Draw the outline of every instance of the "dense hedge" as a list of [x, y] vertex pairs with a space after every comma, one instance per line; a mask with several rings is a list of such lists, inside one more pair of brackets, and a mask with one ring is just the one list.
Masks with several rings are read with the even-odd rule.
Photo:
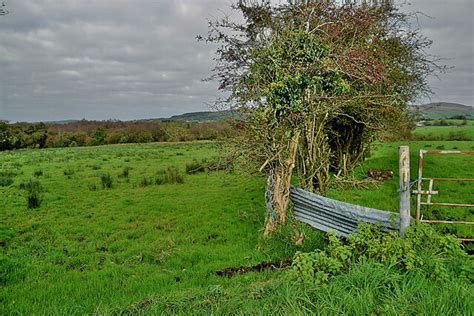
[[223, 121], [205, 122], [196, 122], [190, 123], [182, 122], [140, 121], [131, 122], [111, 121], [89, 121], [84, 120], [65, 124], [25, 123], [8, 124], [7, 122], [0, 122], [0, 151], [25, 148], [71, 147], [78, 146], [89, 146], [109, 144], [130, 143], [167, 142], [203, 140], [214, 140], [219, 138], [231, 136], [233, 130], [228, 122]]

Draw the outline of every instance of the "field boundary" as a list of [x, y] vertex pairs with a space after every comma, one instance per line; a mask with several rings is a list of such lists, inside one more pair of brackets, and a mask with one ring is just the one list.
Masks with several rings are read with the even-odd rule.
[[[405, 231], [410, 225], [410, 158], [408, 145], [399, 147], [399, 182], [400, 202], [399, 213], [375, 209], [330, 199], [295, 187], [291, 187], [290, 192], [290, 197], [294, 205], [294, 214], [296, 219], [324, 232], [333, 232], [339, 236], [346, 237], [357, 230], [359, 223], [363, 222], [381, 226], [383, 230], [388, 232], [395, 231], [399, 231], [400, 236], [404, 236]], [[267, 208], [272, 206], [267, 201]], [[268, 191], [266, 195], [268, 200]]]
[[[431, 202], [432, 195], [438, 195], [439, 192], [433, 190], [434, 181], [474, 181], [474, 178], [452, 178], [430, 177], [423, 177], [424, 156], [428, 154], [435, 154], [443, 155], [447, 154], [456, 155], [474, 155], [474, 151], [444, 150], [422, 150], [419, 151], [419, 163], [417, 183], [417, 189], [412, 192], [417, 195], [416, 210], [416, 221], [418, 222], [434, 224], [450, 224], [473, 225], [474, 222], [464, 221], [433, 220], [424, 220], [421, 213], [421, 206], [424, 205], [428, 206], [435, 205], [439, 206], [462, 207], [474, 207], [474, 204], [462, 203]], [[423, 181], [429, 181], [428, 190], [423, 190]], [[458, 238], [458, 240], [472, 242], [474, 242], [474, 239], [462, 238]], [[427, 197], [426, 201], [422, 201], [422, 195], [426, 195]]]

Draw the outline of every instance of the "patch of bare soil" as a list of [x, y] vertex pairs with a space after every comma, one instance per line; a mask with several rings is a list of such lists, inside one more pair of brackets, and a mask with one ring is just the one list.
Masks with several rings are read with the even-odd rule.
[[250, 272], [260, 272], [266, 270], [277, 270], [287, 268], [291, 266], [291, 260], [284, 260], [276, 262], [264, 262], [253, 266], [249, 266], [231, 267], [216, 271], [216, 275], [223, 277], [231, 277], [236, 274], [242, 274]]

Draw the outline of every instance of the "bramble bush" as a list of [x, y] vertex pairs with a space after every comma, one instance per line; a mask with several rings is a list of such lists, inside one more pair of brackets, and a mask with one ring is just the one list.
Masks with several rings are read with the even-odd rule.
[[461, 243], [451, 236], [442, 236], [428, 225], [416, 224], [408, 229], [404, 239], [399, 238], [398, 233], [385, 233], [378, 227], [362, 224], [356, 233], [348, 237], [347, 242], [343, 242], [340, 238], [333, 234], [329, 234], [329, 246], [324, 250], [318, 250], [306, 253], [299, 252], [295, 254], [289, 274], [289, 278], [305, 285], [320, 285], [326, 283], [331, 277], [347, 271], [356, 264], [370, 260], [406, 271], [418, 271], [430, 278], [445, 280], [452, 276], [473, 280], [474, 262], [461, 247]]

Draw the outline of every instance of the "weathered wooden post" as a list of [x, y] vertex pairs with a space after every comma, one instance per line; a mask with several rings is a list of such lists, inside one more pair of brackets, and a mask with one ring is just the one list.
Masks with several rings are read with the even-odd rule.
[[409, 146], [401, 146], [399, 149], [399, 176], [400, 198], [400, 236], [403, 237], [407, 228], [410, 226], [410, 161]]

